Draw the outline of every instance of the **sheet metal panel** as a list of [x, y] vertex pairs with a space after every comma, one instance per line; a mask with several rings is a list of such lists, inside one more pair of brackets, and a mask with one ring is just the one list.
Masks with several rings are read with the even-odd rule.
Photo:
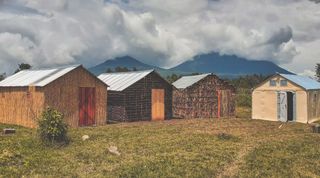
[[33, 86], [37, 86], [42, 87], [50, 83], [64, 75], [71, 71], [80, 66], [81, 65], [75, 65], [73, 66], [64, 67], [58, 68], [49, 69], [29, 70], [24, 70], [17, 73], [13, 75], [8, 77], [4, 80], [0, 82], [0, 87], [20, 87]]
[[155, 70], [146, 70], [144, 71], [139, 71], [127, 72], [109, 73], [105, 73], [98, 76], [98, 78], [108, 85], [110, 85], [109, 86], [108, 90], [115, 91], [122, 91], [132, 85], [145, 77], [149, 74]]
[[171, 85], [173, 85], [177, 88], [180, 89], [184, 89], [189, 87], [198, 82], [209, 75], [212, 75], [209, 73], [205, 74], [190, 76], [185, 76], [179, 79], [175, 82]]

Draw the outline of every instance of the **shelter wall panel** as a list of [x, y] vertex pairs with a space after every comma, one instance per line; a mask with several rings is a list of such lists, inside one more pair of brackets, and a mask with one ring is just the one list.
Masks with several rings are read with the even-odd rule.
[[128, 121], [128, 118], [125, 106], [125, 96], [123, 93], [115, 91], [108, 91], [108, 120], [112, 122], [123, 122]]
[[277, 92], [275, 91], [254, 91], [252, 97], [252, 118], [255, 119], [260, 119], [274, 121], [278, 121], [277, 114]]
[[28, 87], [8, 87], [4, 88], [0, 88], [0, 122], [3, 123], [19, 125], [27, 127], [36, 127], [37, 125], [36, 120], [40, 115], [43, 110], [44, 96], [41, 90], [33, 88], [30, 91]]
[[296, 91], [296, 121], [298, 122], [307, 123], [308, 121], [308, 106], [307, 95], [306, 91]]
[[81, 68], [77, 68], [62, 77], [51, 83], [44, 88], [45, 92], [45, 106], [48, 106], [56, 108], [64, 114], [66, 121], [71, 127], [79, 127], [79, 88], [84, 87], [95, 88], [96, 95], [95, 96], [95, 125], [104, 125], [107, 120], [107, 91], [106, 86], [97, 79], [92, 75], [88, 73], [85, 69]]

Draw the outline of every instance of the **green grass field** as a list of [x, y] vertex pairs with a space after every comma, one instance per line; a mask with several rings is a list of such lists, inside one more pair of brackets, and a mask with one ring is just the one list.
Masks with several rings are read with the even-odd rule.
[[[70, 129], [69, 136], [71, 140], [68, 146], [49, 148], [39, 143], [35, 130], [12, 126], [17, 129], [16, 135], [6, 136], [0, 136], [0, 177], [62, 177], [66, 176], [71, 177], [320, 177], [320, 134], [312, 134], [308, 125], [295, 123], [286, 123], [280, 128], [281, 123], [243, 119], [229, 119], [219, 120], [197, 119], [189, 120], [172, 120], [161, 122], [142, 122], [108, 125], [103, 127]], [[120, 156], [112, 154], [107, 149], [111, 146], [117, 146], [121, 154]], [[89, 135], [90, 139], [82, 141], [82, 135]], [[7, 125], [0, 125], [0, 129], [10, 127]]]

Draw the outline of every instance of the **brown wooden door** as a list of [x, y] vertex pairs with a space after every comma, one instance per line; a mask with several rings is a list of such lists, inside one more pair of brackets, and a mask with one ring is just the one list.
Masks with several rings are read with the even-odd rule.
[[83, 87], [82, 86], [79, 90], [79, 126], [88, 126], [95, 125], [95, 88]]
[[164, 120], [165, 118], [165, 112], [164, 107], [165, 109], [164, 98], [164, 89], [152, 89], [152, 120]]
[[218, 118], [222, 117], [226, 117], [230, 116], [230, 105], [231, 91], [229, 90], [217, 90], [218, 104], [217, 103], [218, 107], [217, 116]]

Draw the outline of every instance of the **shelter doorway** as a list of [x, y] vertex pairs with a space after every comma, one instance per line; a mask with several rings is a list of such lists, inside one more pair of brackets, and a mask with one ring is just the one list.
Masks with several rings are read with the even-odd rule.
[[79, 126], [90, 126], [95, 124], [95, 88], [85, 87], [80, 87], [79, 90]]
[[283, 91], [279, 92], [278, 93], [278, 120], [282, 122], [293, 121], [295, 120], [295, 103], [296, 105], [295, 97], [295, 93], [290, 92], [286, 92]]
[[293, 93], [289, 92], [287, 92], [287, 120], [289, 121], [293, 121], [294, 119], [294, 109], [293, 105], [294, 107]]
[[152, 120], [164, 120], [165, 118], [165, 109], [164, 111], [165, 106], [164, 102], [164, 98], [165, 92], [164, 94], [164, 89], [152, 89]]
[[217, 101], [218, 99], [217, 106], [217, 118], [226, 117], [228, 117], [230, 113], [230, 102], [231, 94], [231, 90], [217, 90]]

